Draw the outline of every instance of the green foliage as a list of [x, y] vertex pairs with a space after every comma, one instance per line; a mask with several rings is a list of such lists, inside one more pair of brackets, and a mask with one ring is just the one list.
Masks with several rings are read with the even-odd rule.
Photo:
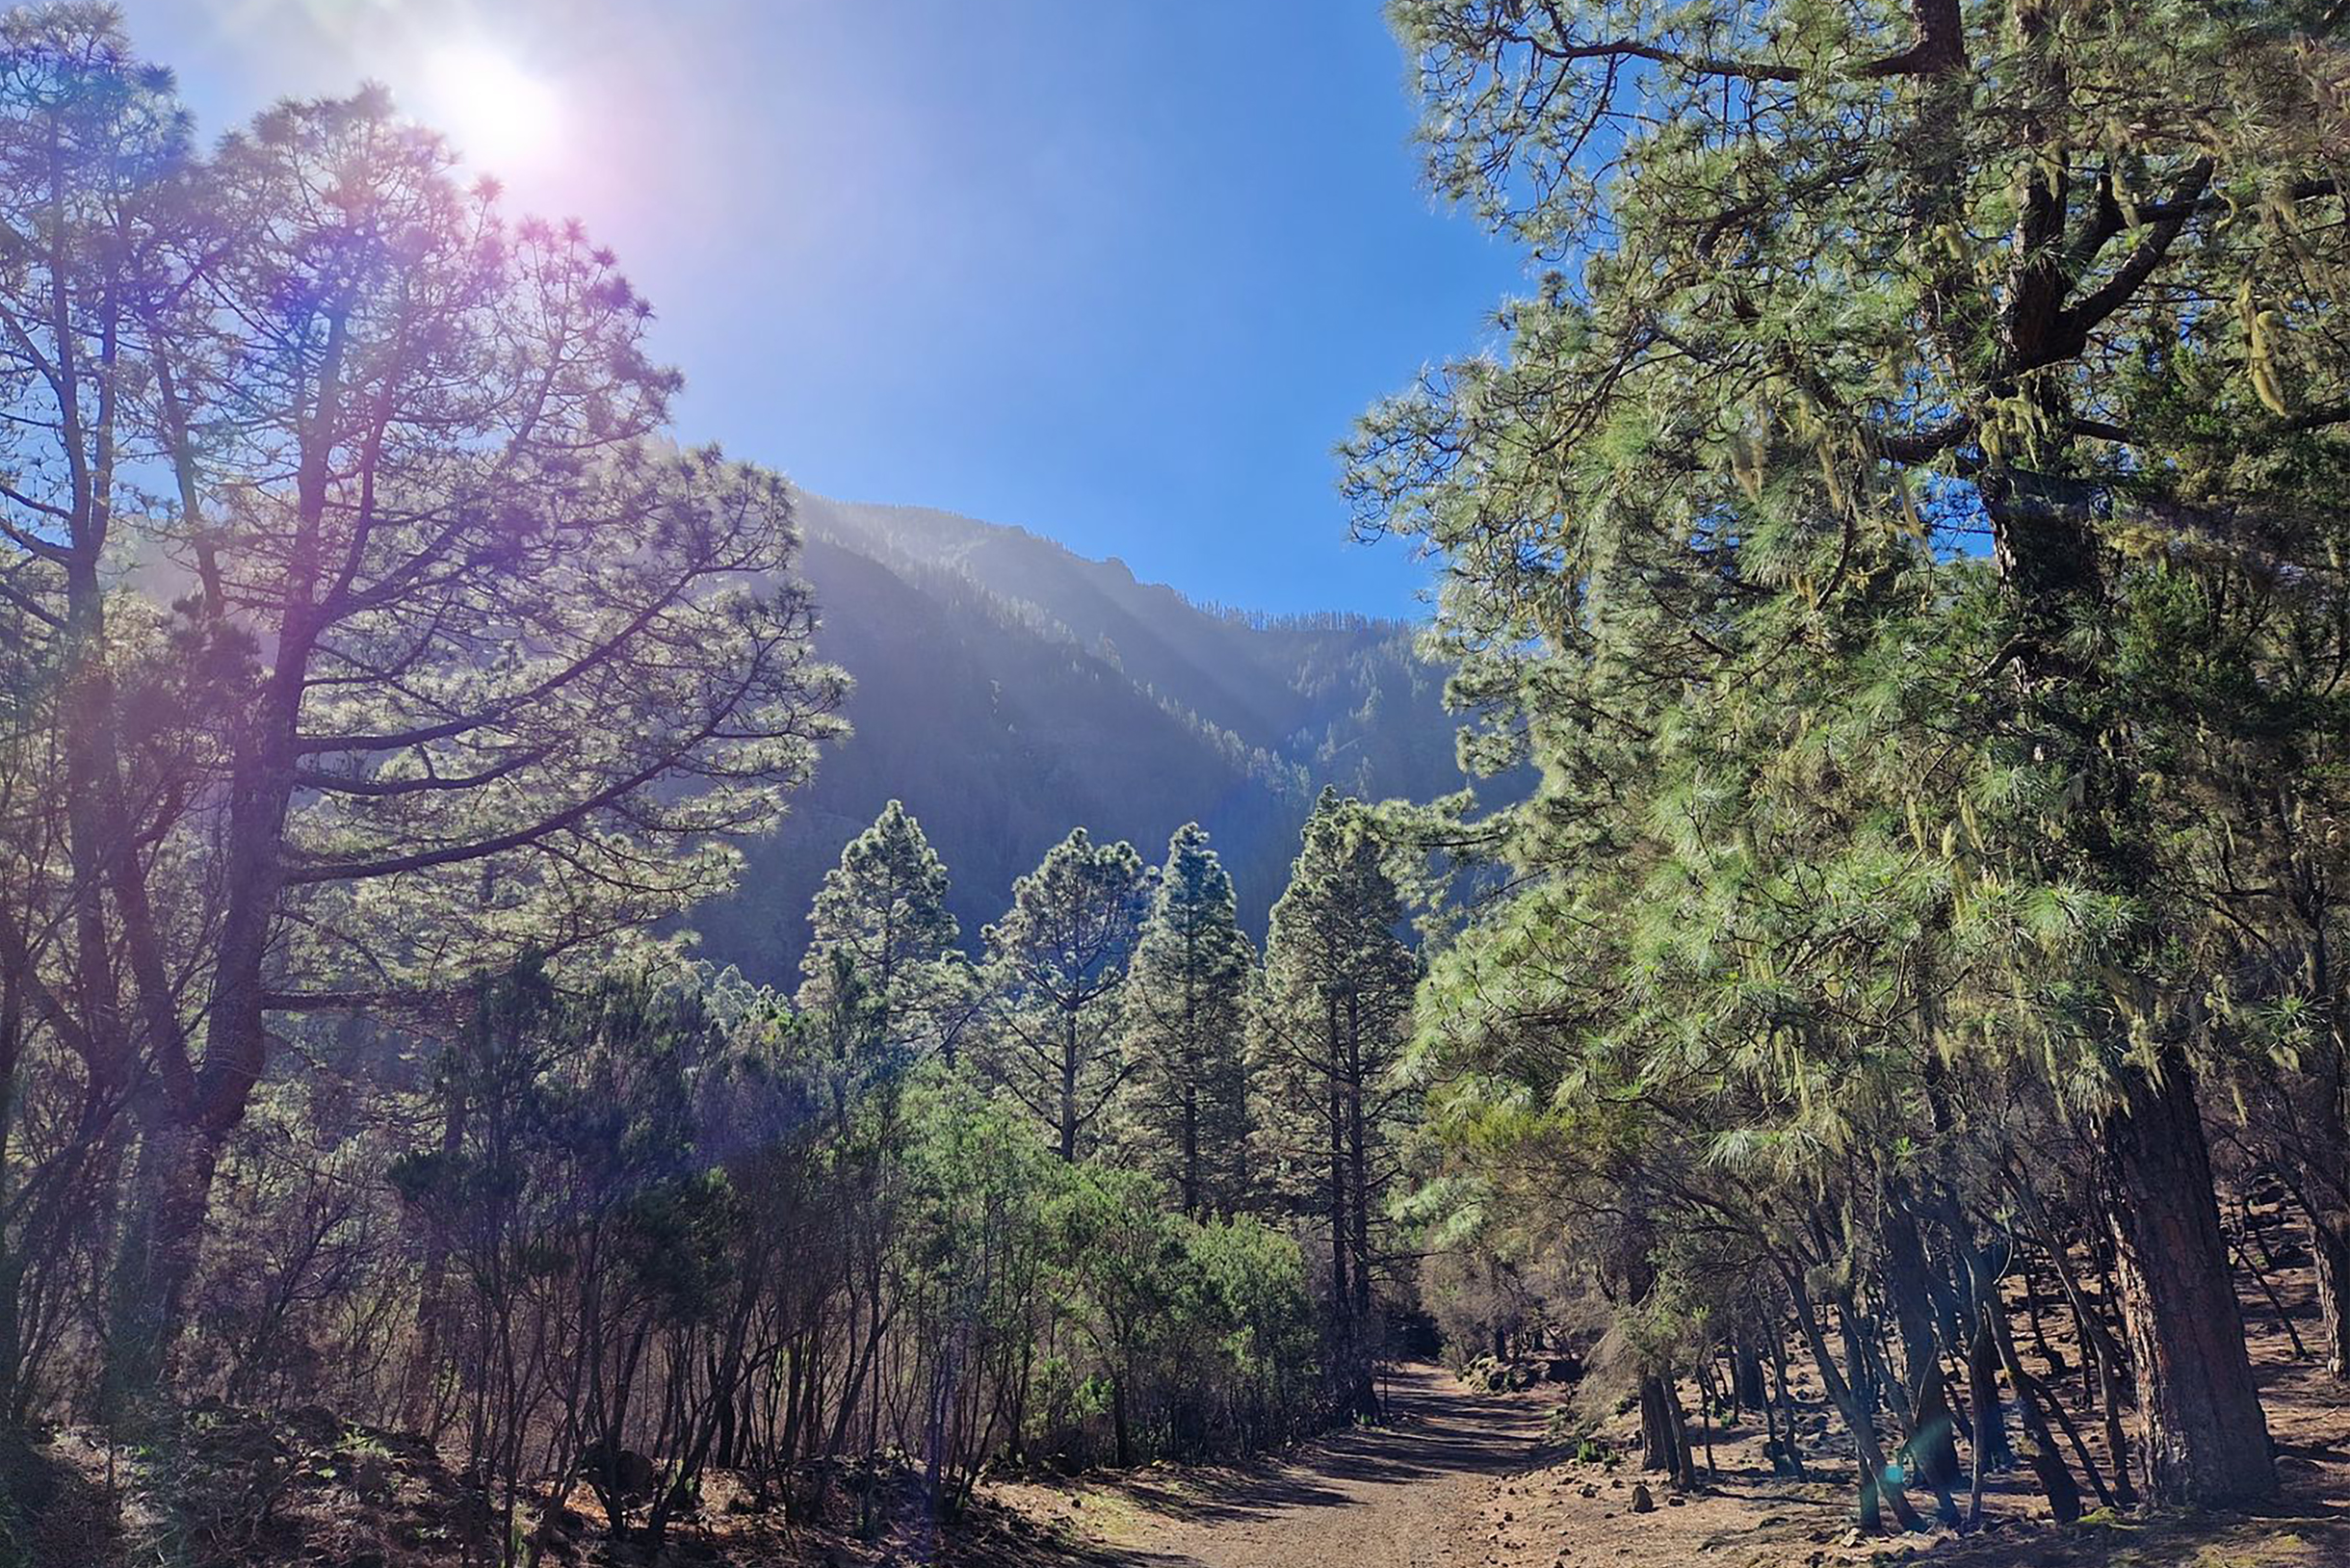
[[946, 907], [949, 875], [916, 822], [893, 799], [875, 823], [843, 850], [840, 865], [824, 878], [809, 916], [813, 937], [801, 959], [802, 980], [795, 1004], [831, 1063], [835, 1115], [846, 1115], [848, 1104], [884, 1086], [923, 1054], [953, 1046], [974, 1009], [973, 982], [967, 962], [954, 948], [958, 926]]
[[[1537, 768], [1534, 795], [1456, 834], [1510, 879], [1435, 959], [1417, 1035], [1444, 1156], [1475, 1177], [1481, 1245], [1574, 1245], [1605, 1295], [1630, 1372], [1689, 1366], [1762, 1277], [1834, 1364], [1817, 1320], [1895, 1314], [1920, 1366], [1934, 1354], [1929, 1289], [1983, 1314], [1970, 1203], [1992, 1213], [2086, 1133], [2139, 1360], [2192, 1343], [2216, 1393], [2146, 1387], [2158, 1490], [2177, 1498], [2260, 1490], [2259, 1407], [2240, 1354], [2198, 1338], [2228, 1285], [2195, 1111], [2166, 1112], [2158, 1090], [2243, 1058], [2237, 1018], [2312, 985], [2337, 920], [2303, 825], [2330, 811], [2340, 716], [2309, 684], [2310, 660], [2338, 652], [2350, 353], [2333, 327], [2344, 278], [2337, 18], [2298, 7], [1518, 3], [1403, 0], [1391, 13], [1418, 70], [1430, 177], [1550, 270], [1500, 314], [1503, 342], [1373, 411], [1348, 451], [1361, 528], [1409, 535], [1445, 562], [1436, 640], [1455, 658], [1473, 761]], [[1864, 1453], [1876, 1376], [1864, 1358], [1827, 1372]], [[2339, 1043], [2305, 1091], [2340, 1126]], [[2344, 1146], [2330, 1134], [2270, 1144], [2314, 1169]], [[1922, 1227], [1949, 1278], [1919, 1278]], [[2188, 1150], [2180, 1167], [2136, 1161], [2147, 1146]]]
[[[757, 965], [800, 961], [790, 997], [686, 959], [678, 917], [726, 889], [841, 729], [844, 676], [817, 658], [797, 498], [777, 477], [673, 440], [674, 373], [647, 359], [650, 308], [579, 224], [519, 221], [379, 90], [280, 104], [209, 146], [109, 7], [57, 4], [0, 17], [0, 223], [21, 243], [0, 280], [8, 515], [0, 534], [0, 1426], [93, 1410], [121, 1434], [170, 1431], [176, 1399], [221, 1394], [186, 1429], [237, 1431], [250, 1402], [345, 1441], [322, 1480], [446, 1455], [468, 1495], [436, 1529], [469, 1560], [546, 1561], [584, 1485], [612, 1535], [652, 1555], [717, 1469], [795, 1515], [853, 1503], [874, 1527], [881, 1468], [912, 1455], [932, 1506], [952, 1509], [991, 1461], [1218, 1453], [1289, 1439], [1329, 1412], [1316, 1268], [1289, 1226], [1259, 1218], [1248, 1067], [1253, 961], [1229, 875], [1196, 824], [1176, 833], [1157, 881], [1131, 846], [1073, 831], [1019, 884], [972, 965], [941, 856], [896, 798], [841, 851], [814, 895], [804, 948], [764, 929]], [[1242, 802], [1219, 819], [1263, 879], [1305, 805], [1308, 771], [1401, 780], [1445, 746], [1395, 716], [1434, 693], [1400, 624], [1225, 615], [1050, 552], [1013, 551], [1058, 587], [1014, 588], [952, 526], [921, 551], [864, 540], [869, 588], [952, 598], [984, 654], [931, 657], [925, 614], [874, 620], [922, 679], [984, 710], [994, 764], [1037, 771], [1120, 722], [1171, 745], [1091, 746], [1082, 777], [1166, 831], [1180, 803]], [[1292, 1010], [1343, 998], [1348, 1032], [1323, 1037], [1326, 1071], [1354, 1096], [1348, 1323], [1366, 1323], [1394, 1091], [1384, 1077], [1413, 976], [1394, 876], [1358, 806], [1318, 809], [1285, 936]], [[987, 836], [995, 855], [1098, 801], [1038, 789]], [[927, 731], [930, 781], [986, 771]], [[1048, 675], [1005, 701], [993, 671]]]
[[1014, 885], [1012, 907], [1004, 920], [985, 928], [987, 987], [995, 1000], [983, 1050], [991, 1077], [1049, 1131], [1065, 1162], [1096, 1148], [1105, 1115], [1126, 1085], [1132, 1070], [1117, 1031], [1128, 968], [1150, 896], [1150, 878], [1136, 851], [1128, 844], [1096, 845], [1081, 826], [1049, 852], [1036, 871]]
[[1373, 1278], [1382, 1271], [1389, 1229], [1388, 1195], [1396, 1171], [1396, 1133], [1409, 1114], [1410, 1086], [1396, 1071], [1409, 1026], [1419, 963], [1402, 939], [1403, 906], [1394, 867], [1397, 855], [1369, 808], [1326, 789], [1308, 822], [1289, 888], [1272, 910], [1256, 1022], [1268, 1137], [1286, 1175], [1284, 1196], [1312, 1219], [1327, 1245], [1324, 1291], [1334, 1402], [1364, 1418], [1375, 1413], [1370, 1368], [1380, 1347]]
[[1148, 1166], [1175, 1189], [1184, 1214], [1234, 1213], [1248, 1195], [1251, 1179], [1246, 1040], [1255, 954], [1238, 926], [1232, 883], [1197, 823], [1177, 830], [1159, 875], [1150, 913], [1143, 925], [1130, 974], [1131, 1002], [1125, 1009], [1126, 1047], [1136, 1077], [1134, 1098], [1138, 1150]]

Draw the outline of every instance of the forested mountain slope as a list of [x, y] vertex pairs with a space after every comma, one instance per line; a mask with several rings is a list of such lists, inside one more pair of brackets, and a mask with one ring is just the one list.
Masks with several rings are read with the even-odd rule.
[[853, 675], [852, 739], [830, 752], [777, 836], [754, 846], [741, 892], [695, 911], [706, 955], [759, 980], [788, 980], [806, 942], [806, 910], [818, 881], [888, 798], [903, 798], [953, 874], [953, 907], [969, 941], [1005, 907], [1011, 883], [1078, 823], [1102, 839], [1128, 838], [1153, 857], [1179, 824], [1196, 819], [1209, 828], [1235, 877], [1244, 922], [1258, 934], [1295, 850], [1298, 826], [1324, 782], [1360, 796], [1427, 797], [1458, 787], [1440, 670], [1417, 658], [1407, 624], [1343, 615], [1267, 619], [1202, 607], [1164, 586], [1138, 582], [1121, 561], [1092, 562], [1025, 531], [922, 509], [843, 503], [800, 493], [805, 570], [820, 603], [819, 649]]

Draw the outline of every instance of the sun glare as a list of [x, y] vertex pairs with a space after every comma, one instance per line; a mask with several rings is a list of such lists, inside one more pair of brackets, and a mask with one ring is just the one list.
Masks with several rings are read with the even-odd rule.
[[509, 172], [540, 160], [552, 147], [561, 128], [561, 104], [553, 89], [507, 56], [489, 48], [475, 45], [444, 49], [431, 63], [431, 118], [444, 126], [465, 162], [488, 173]]

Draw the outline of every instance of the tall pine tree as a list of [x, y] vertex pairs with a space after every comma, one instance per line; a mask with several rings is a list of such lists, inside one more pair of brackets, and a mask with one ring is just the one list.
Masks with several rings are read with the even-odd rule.
[[1152, 909], [1139, 940], [1129, 983], [1127, 1048], [1135, 1068], [1143, 1157], [1177, 1191], [1183, 1213], [1191, 1217], [1236, 1212], [1246, 1193], [1248, 1129], [1245, 1049], [1248, 994], [1255, 954], [1238, 926], [1233, 885], [1203, 828], [1189, 823], [1171, 838]]
[[[1998, 821], [1959, 834], [1997, 859], [1975, 886], [2033, 888], [2048, 941], [2094, 960], [2039, 968], [2026, 946], [2011, 992], [2049, 998], [2015, 1020], [1983, 1021], [1966, 1066], [2048, 1083], [2091, 1128], [2098, 1199], [2131, 1351], [2149, 1491], [2160, 1503], [2235, 1503], [2276, 1485], [2216, 1210], [2198, 1080], [2230, 1058], [2229, 1029], [2204, 1006], [2214, 973], [2251, 972], [2213, 941], [2214, 961], [2185, 961], [2211, 923], [2190, 895], [2197, 831], [2162, 832], [2161, 804], [2250, 706], [2211, 704], [2193, 731], [2159, 679], [2180, 649], [2210, 656], [2209, 689], [2259, 689], [2274, 672], [2212, 635], [2151, 637], [2168, 603], [2236, 603], [2332, 576], [2344, 536], [2338, 477], [2350, 417], [2350, 355], [2336, 326], [2345, 270], [2338, 13], [2295, 4], [2075, 6], [1927, 0], [1866, 5], [1403, 0], [1392, 10], [1419, 74], [1431, 177], [1550, 268], [1538, 293], [1508, 307], [1508, 351], [1473, 356], [1375, 415], [1353, 465], [1365, 523], [1418, 535], [1447, 554], [1444, 627], [1470, 666], [1459, 689], [1497, 717], [1478, 745], [1498, 761], [1528, 745], [1549, 785], [1608, 786], [1585, 738], [1636, 746], [1686, 737], [1691, 666], [1724, 668], [1723, 620], [1777, 606], [1790, 625], [1863, 594], [1905, 555], [1988, 558], [1986, 592], [1946, 573], [1919, 647], [1978, 636], [1988, 648], [1951, 702], [1891, 716], [1980, 764]], [[1518, 868], [1579, 879], [1572, 814], [1527, 814], [1511, 830]], [[1531, 933], [1543, 949], [1597, 951], [1589, 934], [1555, 921]], [[1701, 799], [1660, 801], [1646, 825], [1670, 835]], [[2279, 975], [2318, 945], [2303, 939], [2259, 961]], [[1783, 663], [1835, 651], [1787, 636]], [[2277, 776], [2294, 821], [2307, 780]], [[1752, 816], [1727, 843], [1755, 842], [1771, 824]], [[1918, 806], [1894, 793], [1878, 804], [1894, 822]], [[1857, 712], [1869, 693], [1845, 693], [1826, 714]]]
[[1374, 1416], [1373, 1363], [1378, 1348], [1374, 1328], [1372, 1276], [1382, 1260], [1378, 1244], [1394, 1172], [1390, 1135], [1402, 1108], [1393, 1069], [1408, 1035], [1418, 961], [1400, 937], [1404, 907], [1375, 823], [1364, 804], [1325, 789], [1306, 825], [1289, 887], [1271, 912], [1259, 1021], [1271, 1107], [1291, 1169], [1310, 1174], [1295, 1196], [1326, 1224], [1329, 1260], [1324, 1314], [1332, 1398], [1342, 1414]]
[[811, 909], [812, 941], [802, 959], [797, 1009], [814, 1022], [845, 1083], [906, 1060], [936, 1044], [951, 1043], [958, 1026], [958, 1003], [968, 987], [962, 957], [953, 951], [959, 927], [946, 906], [949, 875], [915, 819], [892, 798], [870, 827], [844, 848], [838, 866], [824, 877]]
[[995, 1002], [987, 1034], [988, 1070], [1004, 1090], [1052, 1130], [1061, 1158], [1072, 1163], [1098, 1141], [1102, 1121], [1130, 1076], [1119, 1036], [1120, 998], [1152, 881], [1135, 848], [1124, 842], [1096, 846], [1082, 826], [1049, 851], [1037, 870], [1015, 883], [1013, 906], [1004, 920], [986, 928], [987, 983]]

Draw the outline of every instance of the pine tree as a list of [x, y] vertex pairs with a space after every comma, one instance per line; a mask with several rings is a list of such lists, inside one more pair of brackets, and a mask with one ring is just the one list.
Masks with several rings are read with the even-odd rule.
[[1201, 826], [1189, 823], [1172, 837], [1151, 911], [1138, 943], [1127, 990], [1127, 1049], [1136, 1072], [1137, 1115], [1145, 1159], [1177, 1191], [1183, 1214], [1192, 1217], [1236, 1212], [1246, 1194], [1248, 1128], [1245, 1050], [1248, 994], [1255, 954], [1238, 926], [1233, 884]]
[[961, 955], [953, 951], [959, 927], [946, 906], [949, 875], [916, 820], [892, 798], [871, 826], [844, 848], [838, 868], [827, 874], [811, 909], [812, 941], [801, 962], [803, 980], [796, 997], [798, 1011], [816, 1021], [849, 1079], [908, 1059], [932, 1046], [953, 1046], [968, 986]]
[[1300, 1198], [1327, 1223], [1330, 1261], [1324, 1304], [1333, 1400], [1347, 1415], [1375, 1416], [1372, 1274], [1382, 1261], [1378, 1241], [1394, 1173], [1390, 1136], [1402, 1108], [1393, 1071], [1408, 1034], [1418, 962], [1399, 935], [1404, 908], [1383, 844], [1368, 808], [1326, 788], [1309, 819], [1288, 889], [1271, 911], [1259, 1023], [1272, 1106], [1292, 1169], [1311, 1173]]
[[1130, 1067], [1119, 1039], [1121, 994], [1153, 880], [1131, 844], [1095, 845], [1081, 826], [1047, 853], [1037, 870], [1015, 883], [1012, 910], [983, 932], [987, 954], [985, 982], [994, 1002], [987, 1040], [988, 1069], [997, 1083], [1053, 1132], [1061, 1159], [1072, 1163], [1096, 1143], [1103, 1119], [1128, 1080]]
[[[1472, 356], [1374, 415], [1352, 458], [1364, 530], [1416, 534], [1447, 556], [1442, 629], [1466, 665], [1455, 689], [1492, 718], [1471, 749], [1490, 762], [1537, 761], [1547, 798], [1499, 830], [1523, 888], [1555, 876], [1514, 931], [1525, 963], [1588, 976], [1593, 996], [1681, 997], [1690, 975], [1798, 993], [1820, 978], [1718, 965], [1721, 943], [1604, 957], [1612, 909], [1564, 911], [1617, 834], [1688, 874], [1680, 885], [1702, 919], [1768, 924], [1819, 900], [1811, 868], [1864, 873], [1867, 834], [1909, 821], [1918, 863], [1941, 862], [1954, 891], [1876, 968], [1833, 958], [1845, 993], [1909, 996], [1934, 1042], [2020, 1092], [2061, 1099], [2092, 1128], [2098, 1204], [2136, 1372], [2147, 1488], [2158, 1503], [2234, 1503], [2276, 1485], [2216, 1210], [2198, 1082], [2232, 1053], [2203, 1003], [2215, 974], [2312, 972], [2313, 938], [2284, 936], [2256, 958], [2232, 931], [2276, 918], [2235, 878], [2206, 874], [2209, 829], [2168, 802], [2253, 725], [2253, 702], [2328, 613], [2240, 640], [2220, 635], [2223, 606], [2279, 603], [2264, 585], [2330, 572], [2340, 554], [2350, 358], [2331, 333], [2344, 275], [2339, 91], [2320, 67], [2342, 22], [2294, 7], [1896, 5], [1523, 5], [1498, 0], [1409, 0], [1393, 11], [1419, 75], [1431, 176], [1555, 271], [1506, 310], [1507, 352]], [[1608, 750], [1778, 748], [1790, 766], [1817, 768], [1818, 734], [1872, 705], [1933, 770], [1826, 824], [1845, 845], [1791, 847], [1773, 812], [1805, 804], [1783, 790], [1748, 810], [1722, 769], [1690, 768], [1676, 785], [1607, 765]], [[1902, 675], [1760, 719], [1739, 697], [1868, 639], [1893, 574], [1915, 573], [1913, 665], [1965, 643], [1979, 653], [1935, 704]], [[2003, 918], [2018, 915], [2008, 1009], [1987, 975], [1970, 1030], [1922, 959], [1954, 924]], [[1742, 1022], [1746, 1046], [1838, 1062], [1835, 1008], [1774, 1018], [1756, 1006]], [[2285, 822], [2302, 820], [2310, 779], [2270, 771]], [[2235, 696], [2192, 710], [2168, 678], [2198, 662], [2203, 692]], [[1933, 821], [1956, 795], [1972, 796], [1966, 822]]]

